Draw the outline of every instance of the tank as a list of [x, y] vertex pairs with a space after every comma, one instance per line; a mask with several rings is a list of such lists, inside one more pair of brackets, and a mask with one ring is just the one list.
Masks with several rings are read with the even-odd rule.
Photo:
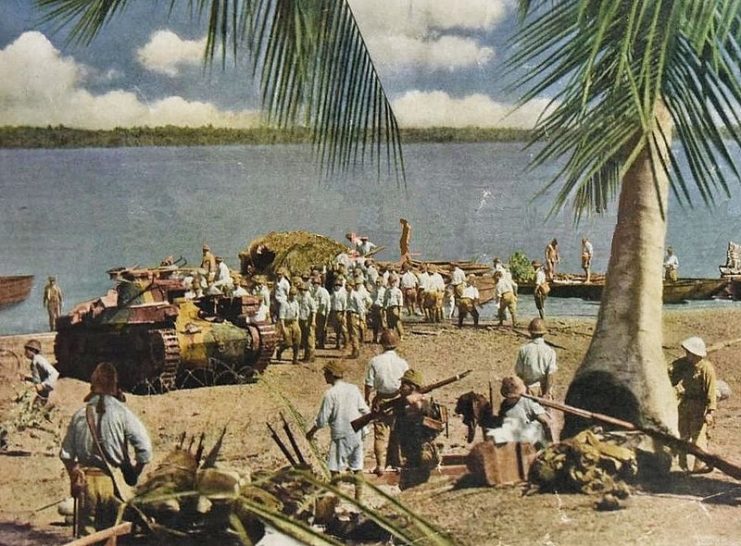
[[104, 296], [78, 305], [68, 314], [58, 319], [55, 352], [60, 375], [88, 381], [97, 363], [109, 361], [118, 369], [120, 388], [137, 393], [165, 392], [172, 389], [244, 382], [265, 369], [271, 359], [275, 346], [274, 326], [270, 323], [253, 320], [261, 300], [251, 296], [231, 297], [219, 294], [187, 299], [189, 272], [178, 268], [127, 269], [119, 268], [107, 272], [117, 285]]

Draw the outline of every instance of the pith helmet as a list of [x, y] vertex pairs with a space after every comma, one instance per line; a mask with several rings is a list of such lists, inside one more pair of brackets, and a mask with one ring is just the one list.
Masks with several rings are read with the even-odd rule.
[[24, 348], [32, 350], [36, 352], [36, 353], [40, 353], [42, 348], [41, 345], [40, 341], [36, 339], [30, 339], [24, 346]]
[[289, 291], [289, 296], [296, 296], [298, 292], [296, 288], [292, 286]]
[[681, 344], [682, 348], [691, 353], [695, 355], [703, 358], [707, 356], [707, 351], [705, 343], [702, 338], [695, 336], [685, 339]]
[[476, 281], [476, 275], [474, 274], [469, 274], [467, 277], [467, 281], [470, 283], [472, 283]]
[[530, 323], [528, 327], [529, 333], [539, 335], [543, 335], [548, 334], [544, 319], [539, 318], [534, 318]]
[[336, 378], [343, 378], [345, 371], [345, 366], [340, 362], [335, 360], [331, 360], [323, 367], [323, 371], [331, 375]]
[[526, 387], [522, 379], [516, 376], [511, 376], [503, 378], [500, 392], [503, 397], [508, 398], [515, 398], [521, 396], [526, 393]]
[[117, 369], [109, 362], [104, 362], [97, 365], [90, 378], [91, 390], [91, 394], [105, 394], [115, 396], [119, 395], [118, 386]]
[[391, 349], [395, 348], [398, 344], [398, 337], [393, 331], [389, 330], [385, 330], [381, 333], [380, 340], [381, 345], [385, 349]]
[[419, 371], [412, 369], [408, 369], [403, 375], [400, 382], [405, 382], [413, 385], [420, 389], [423, 385], [424, 381], [422, 374]]

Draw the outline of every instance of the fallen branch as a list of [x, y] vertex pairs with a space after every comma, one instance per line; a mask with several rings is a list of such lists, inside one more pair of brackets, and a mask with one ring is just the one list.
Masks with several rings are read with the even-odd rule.
[[66, 544], [63, 546], [90, 546], [111, 538], [131, 534], [134, 525], [130, 522], [124, 522], [114, 526], [80, 538]]

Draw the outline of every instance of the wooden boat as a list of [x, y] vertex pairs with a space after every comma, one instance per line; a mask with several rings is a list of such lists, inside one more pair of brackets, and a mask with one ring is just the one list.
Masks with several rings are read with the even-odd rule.
[[[723, 292], [730, 280], [724, 278], [709, 279], [705, 278], [683, 278], [674, 283], [664, 282], [663, 297], [663, 303], [679, 303], [689, 300], [700, 300], [711, 299]], [[588, 284], [578, 281], [557, 279], [551, 286], [549, 297], [574, 298], [597, 301], [601, 299], [602, 290], [604, 286], [604, 280], [598, 280]], [[535, 286], [531, 283], [521, 283], [519, 287], [519, 294], [532, 294]]]
[[15, 304], [24, 300], [28, 297], [33, 283], [33, 275], [24, 275], [22, 276], [0, 276], [0, 306]]

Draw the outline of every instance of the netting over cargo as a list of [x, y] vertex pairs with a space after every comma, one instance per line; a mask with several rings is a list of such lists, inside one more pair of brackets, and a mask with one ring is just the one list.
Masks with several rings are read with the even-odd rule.
[[284, 267], [293, 275], [309, 272], [314, 265], [329, 264], [339, 254], [349, 250], [346, 246], [330, 238], [313, 233], [302, 231], [293, 231], [289, 232], [271, 232], [264, 236], [253, 240], [246, 249], [239, 253], [242, 274], [250, 274], [250, 266], [254, 267], [255, 272], [274, 275], [279, 268]]

